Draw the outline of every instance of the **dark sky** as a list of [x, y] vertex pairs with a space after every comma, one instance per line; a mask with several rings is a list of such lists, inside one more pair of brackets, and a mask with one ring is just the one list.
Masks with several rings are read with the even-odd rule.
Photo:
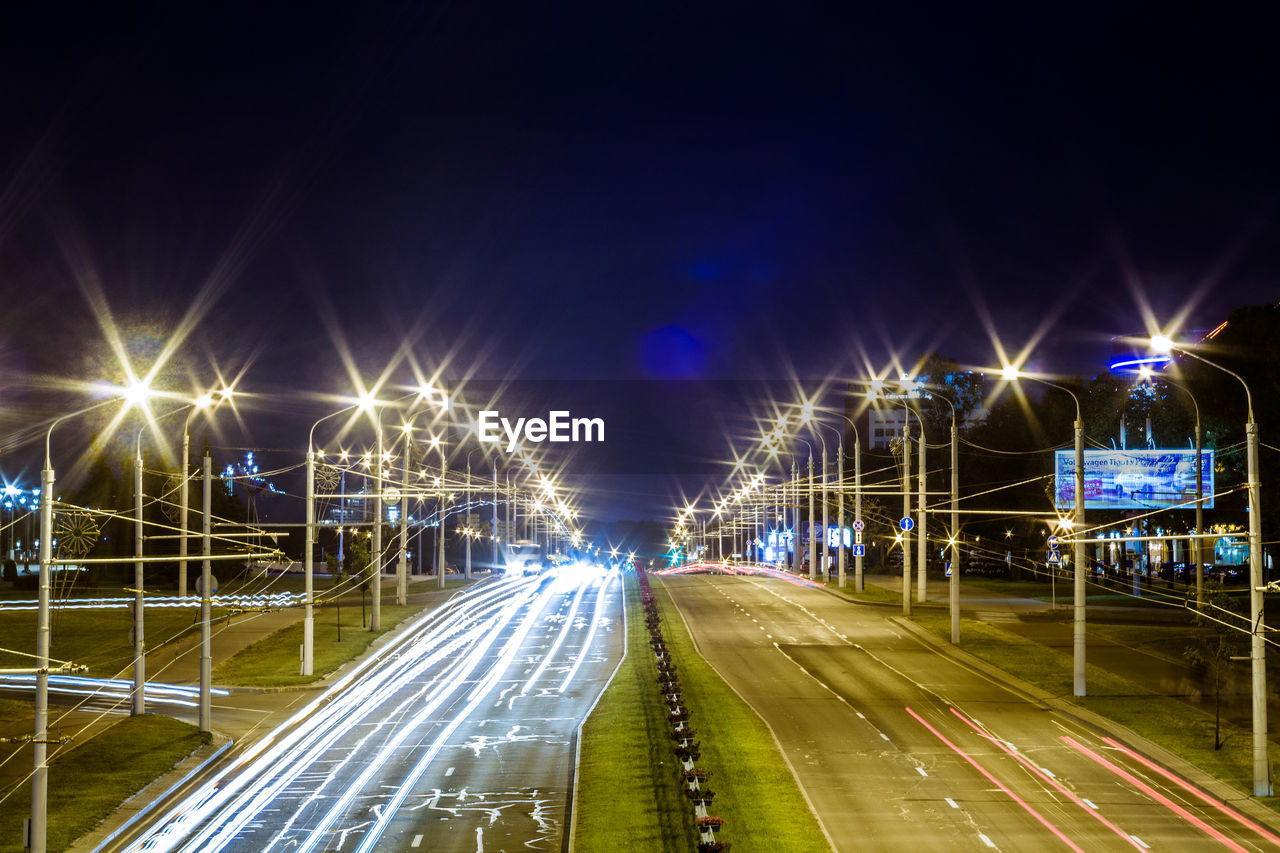
[[[493, 379], [744, 379], [860, 373], [863, 348], [875, 366], [933, 348], [969, 364], [995, 363], [982, 311], [1014, 351], [1043, 328], [1035, 362], [1051, 372], [1096, 372], [1112, 335], [1141, 331], [1144, 299], [1162, 320], [1187, 307], [1191, 327], [1215, 326], [1233, 306], [1277, 300], [1277, 68], [1273, 19], [1246, 5], [1116, 7], [1036, 4], [553, 4], [463, 2], [447, 4], [6, 4], [0, 15], [0, 277], [6, 298], [0, 325], [1, 406], [33, 406], [32, 377], [86, 377], [109, 360], [87, 294], [99, 289], [142, 360], [197, 306], [182, 356], [233, 370], [250, 361], [245, 384], [340, 393], [350, 388], [333, 340], [343, 338], [371, 379], [406, 338], [420, 364]], [[655, 419], [651, 434], [680, 427]]]

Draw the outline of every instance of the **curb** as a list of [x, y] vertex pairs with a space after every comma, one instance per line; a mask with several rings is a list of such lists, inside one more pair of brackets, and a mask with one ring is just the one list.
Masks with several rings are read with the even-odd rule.
[[934, 636], [924, 628], [901, 616], [892, 616], [890, 621], [906, 630], [918, 640], [959, 663], [1026, 697], [1030, 700], [1100, 732], [1109, 735], [1151, 758], [1172, 772], [1184, 778], [1213, 798], [1249, 814], [1253, 819], [1268, 826], [1280, 825], [1280, 814], [1262, 805], [1253, 797], [1216, 778], [1164, 747], [1136, 733], [1119, 723], [1030, 683]]

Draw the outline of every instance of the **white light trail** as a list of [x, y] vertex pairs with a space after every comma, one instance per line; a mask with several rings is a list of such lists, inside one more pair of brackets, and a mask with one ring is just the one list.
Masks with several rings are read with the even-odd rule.
[[578, 671], [590, 648], [598, 627], [603, 618], [604, 611], [602, 606], [606, 592], [613, 581], [618, 575], [618, 569], [612, 569], [601, 583], [597, 596], [591, 626], [582, 648], [565, 678], [558, 688], [558, 693], [564, 693]]

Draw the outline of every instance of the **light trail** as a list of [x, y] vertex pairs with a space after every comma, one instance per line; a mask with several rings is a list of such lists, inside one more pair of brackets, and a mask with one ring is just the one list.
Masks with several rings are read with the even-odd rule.
[[359, 838], [357, 849], [367, 851], [379, 847], [396, 816], [443, 750], [450, 748], [462, 726], [476, 723], [476, 711], [511, 679], [514, 663], [528, 654], [535, 635], [544, 638], [547, 608], [568, 606], [568, 618], [529, 684], [544, 676], [548, 661], [565, 646], [591, 591], [594, 610], [582, 649], [561, 688], [566, 688], [591, 649], [600, 626], [609, 624], [604, 608], [616, 573], [584, 572], [580, 567], [559, 573], [508, 578], [470, 589], [413, 623], [370, 658], [154, 822], [128, 849], [154, 851], [215, 851], [229, 848], [314, 853], [341, 838]]
[[1280, 847], [1280, 838], [1271, 832], [1206, 794], [1188, 782], [1143, 756], [1137, 753], [1110, 737], [1103, 737], [1102, 740], [1109, 745], [1167, 779], [1173, 782], [1200, 800]]
[[[50, 693], [81, 697], [125, 701], [131, 699], [134, 683], [130, 680], [98, 678], [49, 674], [48, 679]], [[147, 681], [146, 686], [146, 701], [189, 707], [197, 707], [199, 703], [199, 687]], [[37, 676], [24, 674], [1, 674], [0, 679], [0, 689], [33, 690]], [[211, 688], [212, 695], [228, 695], [228, 690]]]
[[533, 673], [521, 688], [520, 695], [527, 695], [534, 684], [543, 673], [571, 630], [579, 607], [587, 588], [587, 584], [580, 584], [574, 597], [568, 614], [564, 623], [548, 651]]
[[[322, 820], [310, 829], [306, 840], [297, 848], [299, 853], [308, 853], [326, 837], [331, 826], [345, 813], [355, 798], [389, 759], [393, 751], [433, 715], [456, 690], [465, 686], [498, 637], [501, 628], [513, 620], [518, 612], [530, 604], [526, 598], [513, 598], [503, 611], [498, 626], [486, 632], [468, 655], [465, 666], [460, 666], [457, 673], [409, 723], [400, 725], [396, 734], [381, 752], [371, 760], [367, 759], [365, 769], [332, 805]], [[509, 661], [549, 599], [549, 594], [543, 592], [530, 606], [518, 630], [505, 647], [497, 665], [490, 670], [490, 679], [503, 674]], [[384, 820], [390, 820], [395, 808], [383, 808], [383, 818], [369, 831], [379, 836], [385, 828]], [[399, 786], [397, 808], [406, 793], [410, 778], [415, 781], [421, 772], [415, 767], [416, 777], [413, 773]], [[451, 733], [469, 713], [469, 709], [453, 717], [445, 732]], [[434, 758], [442, 741], [438, 739], [424, 758], [428, 761]]]
[[[545, 593], [529, 611], [500, 654], [496, 665], [492, 667], [487, 677], [471, 691], [466, 705], [440, 733], [409, 774], [404, 778], [387, 806], [381, 812], [374, 825], [362, 838], [357, 848], [357, 853], [370, 853], [381, 838], [394, 815], [449, 738], [471, 714], [506, 672], [551, 596]], [[311, 845], [301, 848], [301, 853], [307, 853], [314, 845], [314, 840]], [[320, 832], [311, 834], [311, 839], [319, 840]], [[575, 601], [580, 601], [581, 586]], [[404, 727], [401, 732], [407, 732], [408, 728]]]
[[[168, 851], [184, 844], [184, 838], [233, 799], [247, 806], [260, 800], [264, 790], [280, 791], [284, 775], [295, 779], [306, 767], [305, 758], [317, 756], [320, 743], [332, 743], [359, 723], [407, 679], [429, 668], [467, 642], [477, 627], [487, 625], [493, 609], [501, 608], [502, 602], [526, 594], [536, 585], [536, 579], [513, 579], [469, 590], [416, 621], [399, 637], [381, 648], [270, 734], [252, 746], [242, 757], [169, 811], [148, 834], [136, 841], [129, 850]], [[188, 850], [215, 849], [201, 846], [198, 839]]]
[[735, 565], [710, 562], [706, 563], [697, 563], [679, 567], [673, 567], [657, 570], [653, 574], [666, 576], [675, 575], [708, 573], [741, 576], [768, 576], [798, 586], [810, 588], [823, 588], [824, 584], [763, 564], [747, 564]]
[[948, 710], [971, 727], [981, 736], [998, 747], [1074, 803], [1136, 849], [1144, 848], [1134, 840], [1132, 835], [1126, 833], [1103, 816], [1096, 808], [1092, 808], [1083, 800], [1024, 756], [1012, 749], [1002, 740], [993, 736], [975, 722], [958, 711], [953, 707]]
[[[277, 592], [260, 594], [213, 596], [210, 600], [212, 606], [227, 608], [254, 608], [279, 609], [305, 603], [305, 594], [296, 592]], [[52, 611], [66, 610], [133, 609], [137, 600], [132, 597], [87, 598], [65, 599], [50, 605]], [[149, 608], [199, 608], [203, 602], [199, 596], [146, 596], [143, 605]], [[0, 611], [34, 611], [38, 609], [38, 601], [17, 600], [0, 603]]]
[[617, 569], [612, 569], [600, 584], [595, 603], [592, 622], [587, 636], [580, 651], [565, 678], [558, 688], [558, 693], [563, 694], [575, 676], [590, 649], [599, 625], [604, 618], [602, 606], [606, 592], [614, 579], [620, 576]]
[[1063, 735], [1060, 739], [1124, 780], [1155, 801], [1163, 805], [1175, 814], [1203, 831], [1230, 849], [1239, 853], [1247, 853], [1245, 848], [1221, 832], [1125, 770], [1069, 736]]
[[906, 711], [923, 726], [1002, 791], [1070, 848], [1078, 853], [1084, 853], [1083, 849], [1074, 842], [1036, 810], [974, 759], [948, 739], [908, 706]]

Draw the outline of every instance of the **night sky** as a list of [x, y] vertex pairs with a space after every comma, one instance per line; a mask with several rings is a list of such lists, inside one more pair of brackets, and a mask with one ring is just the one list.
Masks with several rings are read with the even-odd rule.
[[[254, 388], [350, 392], [335, 340], [345, 340], [364, 376], [374, 379], [404, 340], [424, 369], [494, 380], [741, 380], [862, 374], [862, 351], [876, 368], [933, 349], [972, 366], [996, 363], [983, 314], [1012, 351], [1041, 334], [1031, 363], [1054, 373], [1095, 373], [1104, 366], [1110, 336], [1143, 331], [1143, 302], [1163, 321], [1186, 309], [1188, 327], [1214, 327], [1232, 307], [1280, 299], [1275, 21], [1249, 6], [1092, 8], [1085, 5], [861, 4], [499, 4], [7, 4], [0, 14], [0, 279], [6, 299], [0, 322], [0, 426], [12, 435], [45, 406], [49, 377], [91, 378], [112, 368], [93, 304], [99, 292], [136, 357], [145, 364], [188, 316], [192, 323], [173, 368], [196, 377], [213, 361]], [[621, 415], [642, 446], [689, 423], [656, 414], [649, 402]]]

